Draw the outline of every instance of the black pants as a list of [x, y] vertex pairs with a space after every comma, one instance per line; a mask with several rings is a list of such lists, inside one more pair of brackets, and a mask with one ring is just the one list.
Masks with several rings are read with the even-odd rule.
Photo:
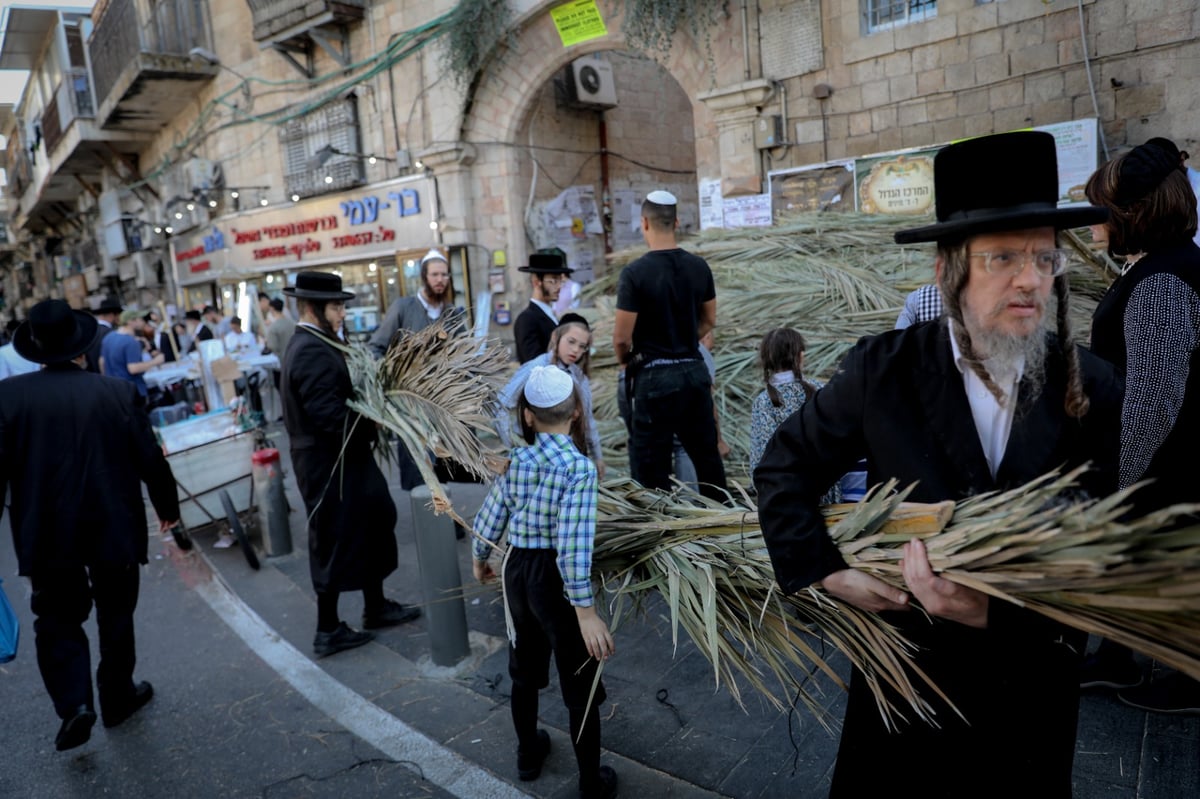
[[644, 367], [639, 370], [634, 381], [632, 403], [631, 470], [633, 478], [646, 487], [669, 490], [674, 442], [677, 437], [694, 465], [701, 494], [720, 502], [727, 501], [725, 471], [718, 449], [709, 374], [702, 360], [682, 363]]
[[97, 670], [97, 685], [101, 707], [116, 707], [128, 701], [134, 690], [133, 675], [136, 659], [133, 615], [137, 604], [140, 584], [140, 566], [133, 564], [124, 566], [90, 566], [48, 570], [34, 575], [31, 608], [36, 617], [34, 627], [38, 666], [59, 718], [67, 719], [81, 705], [94, 709], [89, 644], [83, 626], [94, 603], [96, 607], [100, 658]]

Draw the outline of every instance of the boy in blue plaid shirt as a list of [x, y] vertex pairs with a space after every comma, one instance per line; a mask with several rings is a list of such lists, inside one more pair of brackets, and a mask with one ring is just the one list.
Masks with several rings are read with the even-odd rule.
[[598, 706], [607, 696], [600, 684], [589, 709], [588, 701], [599, 662], [616, 652], [607, 625], [595, 611], [591, 583], [591, 565], [595, 531], [598, 483], [595, 465], [571, 443], [570, 424], [579, 414], [578, 394], [571, 375], [554, 366], [534, 368], [525, 386], [519, 408], [523, 422], [536, 436], [531, 446], [515, 448], [507, 473], [494, 483], [477, 516], [473, 527], [485, 540], [474, 541], [474, 575], [483, 583], [497, 576], [488, 562], [491, 546], [507, 532], [509, 545], [502, 569], [506, 613], [510, 642], [511, 711], [518, 742], [518, 775], [521, 780], [536, 780], [551, 746], [548, 732], [537, 727], [538, 691], [548, 685], [551, 652], [556, 661], [579, 772], [581, 799], [610, 798], [617, 793], [617, 776], [609, 766], [600, 766], [600, 727]]

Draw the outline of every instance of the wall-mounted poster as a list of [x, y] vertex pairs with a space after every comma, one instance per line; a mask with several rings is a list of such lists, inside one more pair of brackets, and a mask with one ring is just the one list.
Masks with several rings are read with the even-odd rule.
[[844, 162], [768, 173], [768, 182], [772, 211], [775, 217], [790, 214], [821, 211], [855, 211], [854, 162]]
[[938, 147], [883, 156], [859, 159], [855, 161], [855, 176], [858, 183], [858, 210], [864, 213], [910, 216], [926, 214], [934, 208], [934, 180], [933, 163]]
[[1087, 204], [1084, 189], [1087, 181], [1098, 165], [1098, 137], [1097, 120], [1092, 118], [1039, 126], [1034, 129], [1051, 133], [1055, 138], [1060, 191], [1059, 205]]
[[743, 196], [723, 198], [723, 226], [729, 228], [759, 226], [770, 226], [772, 222], [771, 204], [769, 194], [759, 194]]

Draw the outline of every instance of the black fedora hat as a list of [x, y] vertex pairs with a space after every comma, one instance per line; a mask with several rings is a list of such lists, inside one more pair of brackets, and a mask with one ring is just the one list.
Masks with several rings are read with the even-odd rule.
[[560, 274], [569, 275], [574, 271], [566, 265], [565, 259], [561, 255], [545, 253], [537, 253], [530, 256], [530, 265], [518, 267], [519, 271], [534, 274]]
[[185, 312], [184, 317], [185, 321], [186, 320], [202, 321], [202, 316], [199, 310], [192, 309]]
[[354, 293], [342, 291], [342, 280], [339, 275], [321, 272], [303, 272], [296, 274], [295, 287], [287, 287], [283, 289], [284, 294], [298, 298], [321, 301], [345, 301], [355, 298]]
[[111, 313], [118, 314], [124, 309], [119, 298], [115, 295], [110, 293], [105, 296], [97, 307], [91, 311], [95, 314], [107, 314]]
[[98, 323], [90, 313], [72, 310], [67, 303], [61, 300], [45, 300], [33, 306], [30, 311], [28, 320], [17, 329], [13, 336], [13, 345], [16, 352], [26, 359], [37, 363], [48, 364], [66, 362], [80, 355], [89, 349], [96, 336]]
[[960, 239], [974, 235], [1051, 226], [1057, 230], [1102, 223], [1108, 219], [1108, 209], [1092, 206], [1058, 207], [1059, 187], [1054, 135], [1038, 131], [1019, 131], [975, 138], [946, 146], [936, 154], [934, 165], [936, 224], [895, 232], [895, 241], [901, 244]]

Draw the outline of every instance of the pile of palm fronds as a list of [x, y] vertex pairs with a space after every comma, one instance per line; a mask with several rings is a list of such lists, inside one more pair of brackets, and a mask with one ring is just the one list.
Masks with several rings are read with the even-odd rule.
[[[494, 435], [498, 391], [504, 386], [510, 367], [505, 350], [499, 347], [482, 347], [478, 340], [448, 333], [440, 322], [417, 332], [402, 332], [378, 363], [363, 348], [344, 348], [355, 389], [355, 397], [348, 403], [352, 409], [399, 437], [415, 461], [439, 511], [450, 510], [450, 505], [426, 453], [457, 463], [483, 480], [503, 469], [506, 454], [485, 442], [497, 443]], [[381, 451], [390, 455], [394, 449], [384, 446]]]
[[[921, 527], [897, 521], [906, 492], [896, 493], [887, 485], [856, 506], [836, 506], [826, 521], [848, 564], [903, 587], [899, 564], [903, 543], [917, 533], [923, 536], [933, 569], [952, 581], [984, 591], [999, 601], [1013, 602], [1068, 625], [1117, 641], [1200, 678], [1200, 526], [1159, 533], [1176, 512], [1165, 511], [1133, 521], [1121, 520], [1129, 491], [1101, 501], [1067, 502], [1061, 499], [1078, 474], [1048, 475], [1014, 491], [972, 497], [957, 504], [951, 521], [942, 532], [913, 532]], [[888, 724], [909, 711], [934, 723], [922, 692], [933, 689], [911, 665], [912, 645], [876, 615], [854, 608], [814, 587], [791, 597], [779, 592], [754, 510], [733, 510], [689, 495], [682, 499], [625, 482], [609, 481], [602, 489], [593, 569], [615, 593], [614, 624], [628, 611], [628, 600], [652, 591], [660, 593], [669, 607], [675, 641], [681, 626], [713, 665], [715, 680], [738, 699], [738, 676], [780, 706], [795, 693], [820, 717], [819, 704], [804, 691], [800, 676], [818, 669], [841, 681], [814, 647], [813, 633], [823, 636], [868, 676]], [[908, 702], [906, 708], [891, 705], [881, 689], [889, 685]]]
[[[845, 353], [860, 337], [892, 329], [908, 292], [934, 279], [934, 245], [898, 246], [892, 241], [895, 230], [922, 224], [922, 220], [894, 219], [877, 215], [827, 213], [802, 215], [779, 221], [772, 227], [705, 231], [681, 244], [706, 259], [712, 269], [717, 290], [716, 365], [716, 400], [724, 438], [733, 451], [725, 466], [732, 477], [746, 480], [749, 448], [749, 419], [752, 400], [765, 388], [756, 353], [763, 334], [774, 327], [795, 327], [807, 338], [806, 376], [827, 380]], [[627, 470], [626, 431], [618, 418], [615, 395], [617, 366], [611, 344], [617, 278], [622, 267], [646, 250], [638, 249], [613, 254], [608, 273], [587, 286], [583, 298], [596, 306], [583, 311], [593, 323], [592, 391], [607, 465], [618, 470]], [[1081, 340], [1087, 337], [1092, 311], [1110, 279], [1103, 271], [1103, 255], [1094, 253], [1083, 240], [1069, 233], [1063, 239], [1080, 256], [1071, 273], [1074, 331]]]

